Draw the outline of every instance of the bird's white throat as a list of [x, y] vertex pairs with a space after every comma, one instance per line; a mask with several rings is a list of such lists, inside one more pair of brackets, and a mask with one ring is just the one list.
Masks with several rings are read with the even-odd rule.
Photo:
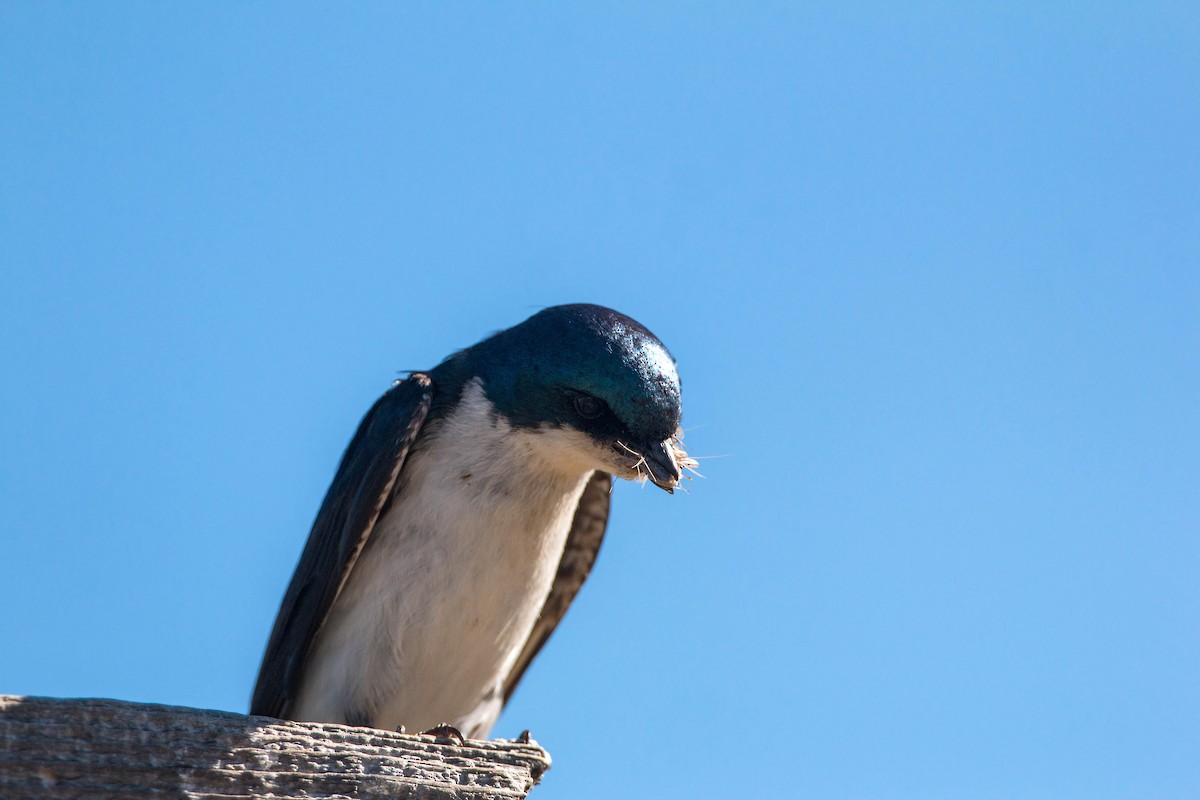
[[525, 430], [511, 427], [489, 402], [478, 380], [469, 383], [453, 413], [430, 424], [429, 437], [409, 456], [393, 504], [379, 521], [317, 636], [292, 713], [293, 719], [366, 724], [422, 730], [446, 721], [470, 737], [485, 736], [502, 706], [500, 686], [523, 646], [551, 587], [580, 494], [593, 470], [582, 434], [564, 429]]

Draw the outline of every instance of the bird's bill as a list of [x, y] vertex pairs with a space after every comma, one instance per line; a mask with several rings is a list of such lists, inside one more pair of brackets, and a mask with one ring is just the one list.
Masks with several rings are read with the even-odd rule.
[[656, 485], [671, 494], [681, 479], [681, 469], [675, 455], [674, 439], [668, 439], [661, 442], [656, 442], [638, 449], [639, 454], [642, 458], [648, 477]]

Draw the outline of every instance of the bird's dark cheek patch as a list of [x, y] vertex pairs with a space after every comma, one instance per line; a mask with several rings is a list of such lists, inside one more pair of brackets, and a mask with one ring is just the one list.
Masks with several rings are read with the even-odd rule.
[[611, 414], [599, 419], [586, 422], [580, 429], [601, 446], [614, 446], [614, 441], [631, 438], [627, 429], [622, 425]]

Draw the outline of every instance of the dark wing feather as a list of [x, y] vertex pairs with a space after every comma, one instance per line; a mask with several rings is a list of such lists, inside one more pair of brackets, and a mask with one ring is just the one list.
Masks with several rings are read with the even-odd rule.
[[552, 634], [589, 574], [598, 554], [605, 532], [609, 514], [612, 479], [608, 473], [598, 472], [592, 476], [581, 495], [554, 582], [528, 640], [504, 685], [504, 702], [508, 701], [529, 665]]
[[346, 451], [320, 509], [280, 609], [265, 652], [249, 713], [284, 718], [299, 686], [308, 653], [330, 609], [382, 511], [393, 494], [403, 463], [429, 412], [433, 393], [432, 383], [427, 376], [417, 372], [385, 393], [366, 414]]

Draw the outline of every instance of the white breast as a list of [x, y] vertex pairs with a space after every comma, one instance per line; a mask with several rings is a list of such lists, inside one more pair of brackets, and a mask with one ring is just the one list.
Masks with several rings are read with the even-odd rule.
[[294, 719], [425, 729], [447, 721], [472, 737], [485, 736], [500, 710], [499, 688], [525, 643], [553, 581], [580, 493], [591, 473], [572, 432], [554, 430], [536, 432], [514, 429], [496, 415], [477, 381], [469, 384], [456, 411], [436, 425], [404, 465], [396, 501], [378, 524], [331, 611], [309, 657], [298, 698], [291, 711]]

